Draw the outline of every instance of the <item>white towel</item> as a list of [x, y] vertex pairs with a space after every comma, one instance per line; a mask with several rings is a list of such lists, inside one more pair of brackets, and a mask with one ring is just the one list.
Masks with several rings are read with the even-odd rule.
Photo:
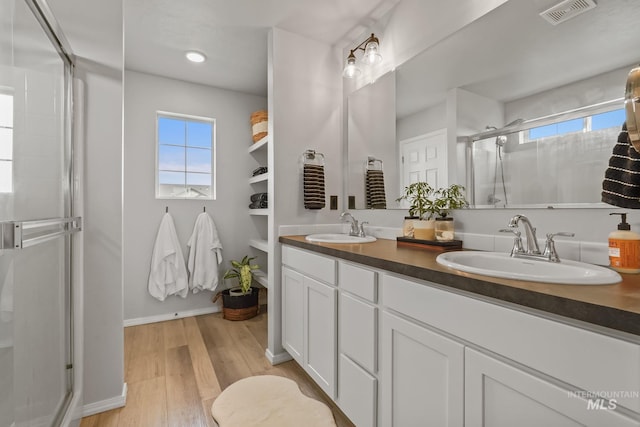
[[204, 290], [215, 290], [219, 281], [218, 266], [222, 261], [222, 246], [218, 236], [217, 229], [213, 220], [208, 213], [204, 212], [197, 217], [191, 237], [188, 243], [189, 248], [188, 269], [190, 274], [189, 279], [189, 287], [195, 293]]
[[13, 299], [14, 277], [14, 273], [13, 260], [11, 260], [5, 276], [3, 281], [3, 285], [0, 294], [0, 319], [4, 322], [10, 322], [13, 318]]
[[172, 217], [169, 213], [165, 213], [159, 228], [154, 247], [152, 256], [151, 267], [148, 284], [148, 289], [151, 295], [161, 301], [170, 295], [178, 295], [184, 298], [188, 292], [188, 277], [184, 259]]

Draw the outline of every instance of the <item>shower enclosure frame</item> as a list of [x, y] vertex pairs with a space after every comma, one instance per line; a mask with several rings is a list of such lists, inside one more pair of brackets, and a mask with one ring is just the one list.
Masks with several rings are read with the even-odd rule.
[[76, 222], [72, 224], [72, 230], [68, 229], [64, 232], [65, 272], [65, 340], [64, 346], [66, 351], [66, 386], [67, 392], [53, 419], [52, 426], [60, 426], [66, 420], [71, 420], [70, 410], [72, 401], [77, 391], [74, 372], [75, 355], [74, 348], [74, 338], [75, 328], [73, 283], [79, 278], [74, 277], [72, 261], [74, 257], [74, 249], [70, 232], [79, 231], [81, 223], [81, 218], [74, 218], [74, 133], [74, 110], [73, 105], [74, 93], [73, 86], [76, 59], [70, 45], [47, 3], [43, 0], [24, 0], [62, 60], [64, 65], [63, 138], [64, 161], [63, 198], [63, 223], [70, 223], [69, 218]]
[[[606, 101], [582, 107], [533, 119], [523, 120], [519, 120], [517, 124], [509, 124], [500, 128], [486, 130], [478, 133], [466, 136], [457, 136], [457, 143], [465, 143], [466, 181], [466, 193], [472, 207], [476, 208], [475, 193], [475, 172], [473, 150], [474, 143], [478, 141], [490, 138], [495, 138], [533, 128], [582, 117], [589, 114], [594, 114], [609, 111], [614, 106], [624, 105], [624, 98], [618, 98]], [[480, 207], [484, 210], [488, 207]]]

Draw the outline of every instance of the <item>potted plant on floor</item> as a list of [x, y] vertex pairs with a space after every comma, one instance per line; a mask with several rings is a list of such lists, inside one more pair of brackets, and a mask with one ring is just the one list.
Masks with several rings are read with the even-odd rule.
[[441, 241], [450, 241], [454, 239], [454, 219], [448, 216], [451, 210], [463, 208], [469, 205], [464, 194], [465, 188], [458, 184], [454, 184], [446, 188], [441, 188], [434, 192], [433, 198], [430, 202], [430, 211], [436, 215], [435, 222], [435, 239]]
[[223, 318], [230, 320], [245, 320], [256, 316], [259, 312], [259, 305], [258, 301], [259, 289], [251, 286], [253, 282], [253, 270], [259, 269], [259, 266], [250, 262], [256, 258], [245, 255], [241, 261], [231, 260], [230, 262], [233, 268], [226, 271], [223, 277], [225, 279], [238, 279], [238, 286], [233, 288], [227, 289], [217, 294], [213, 301], [214, 303], [221, 295], [223, 300]]
[[406, 199], [410, 204], [409, 209], [409, 216], [418, 218], [413, 220], [413, 234], [415, 239], [424, 240], [435, 240], [435, 222], [433, 219], [434, 212], [431, 199], [434, 193], [434, 189], [426, 182], [417, 182], [411, 184], [404, 189], [402, 196], [395, 200], [399, 202]]

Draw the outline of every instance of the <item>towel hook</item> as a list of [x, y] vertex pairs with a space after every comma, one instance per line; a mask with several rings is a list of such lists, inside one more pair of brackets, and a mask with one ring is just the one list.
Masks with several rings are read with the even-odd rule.
[[167, 205], [165, 208], [165, 213], [168, 213], [169, 212], [168, 207]]
[[324, 162], [325, 158], [324, 154], [311, 149], [308, 149], [302, 154], [301, 159], [303, 164], [312, 164], [312, 162], [317, 162], [317, 164], [324, 165]]
[[206, 206], [203, 206], [203, 212], [206, 212]]
[[375, 164], [378, 163], [380, 168], [379, 170], [383, 170], [383, 161], [372, 156], [368, 156], [366, 166], [365, 166], [367, 170], [377, 170], [373, 168], [375, 168]]

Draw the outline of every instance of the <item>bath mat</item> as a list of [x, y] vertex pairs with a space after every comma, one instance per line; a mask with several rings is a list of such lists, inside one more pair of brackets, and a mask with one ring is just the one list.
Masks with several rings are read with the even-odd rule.
[[332, 412], [327, 405], [302, 394], [297, 384], [288, 378], [270, 375], [262, 375], [242, 379], [228, 386], [216, 399], [211, 408], [211, 412], [214, 419], [220, 427], [312, 427], [336, 427]]

